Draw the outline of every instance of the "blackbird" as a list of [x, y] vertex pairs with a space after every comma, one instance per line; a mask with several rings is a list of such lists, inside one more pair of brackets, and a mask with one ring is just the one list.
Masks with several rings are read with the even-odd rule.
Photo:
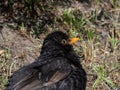
[[26, 66], [25, 66], [14, 72], [14, 74], [9, 78], [8, 85], [7, 85], [5, 90], [84, 90], [86, 89], [86, 85], [87, 79], [85, 70], [83, 69], [78, 57], [74, 51], [73, 48], [72, 44], [76, 42], [78, 39], [79, 38], [74, 38], [70, 39], [68, 35], [60, 31], [56, 31], [49, 34], [48, 34], [43, 43], [43, 44], [40, 55], [36, 61], [34, 62]]

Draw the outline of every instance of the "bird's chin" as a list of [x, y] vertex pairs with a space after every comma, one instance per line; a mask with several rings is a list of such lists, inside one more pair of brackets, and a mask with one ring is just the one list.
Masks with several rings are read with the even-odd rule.
[[65, 50], [68, 52], [74, 51], [73, 50], [73, 46], [68, 44], [68, 45], [65, 46]]

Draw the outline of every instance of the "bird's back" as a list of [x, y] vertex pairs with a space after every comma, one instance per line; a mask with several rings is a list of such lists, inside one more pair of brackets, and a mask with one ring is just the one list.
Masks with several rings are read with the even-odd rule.
[[44, 87], [40, 89], [36, 89], [39, 90], [85, 90], [86, 86], [86, 82], [87, 78], [86, 80], [86, 75], [85, 71], [81, 69], [82, 70], [77, 69], [73, 71], [72, 71], [67, 78], [64, 79], [54, 84], [47, 86]]
[[81, 68], [81, 69], [76, 68], [69, 64], [65, 58], [59, 57], [57, 58], [52, 59], [54, 60], [50, 60], [49, 64], [44, 65], [40, 68], [36, 67], [33, 66], [37, 66], [35, 61], [34, 63], [33, 63], [20, 69], [14, 73], [9, 82], [9, 84], [6, 90], [79, 90], [77, 89], [81, 88], [81, 90], [85, 90], [86, 79], [86, 75], [85, 71]]

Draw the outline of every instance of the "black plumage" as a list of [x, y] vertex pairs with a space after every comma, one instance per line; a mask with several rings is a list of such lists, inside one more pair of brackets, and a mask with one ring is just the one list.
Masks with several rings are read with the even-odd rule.
[[86, 73], [82, 67], [82, 65], [80, 64], [78, 56], [75, 53], [71, 44], [69, 44], [70, 39], [69, 38], [66, 34], [60, 31], [55, 31], [47, 36], [44, 41], [41, 52], [40, 57], [34, 62], [28, 65], [21, 68], [14, 73], [9, 80], [8, 84], [5, 90], [85, 90], [86, 86], [86, 82], [87, 78], [86, 77]]

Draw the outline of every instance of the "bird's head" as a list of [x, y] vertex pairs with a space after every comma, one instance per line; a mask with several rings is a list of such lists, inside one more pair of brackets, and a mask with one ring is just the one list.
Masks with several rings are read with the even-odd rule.
[[79, 38], [69, 38], [69, 36], [61, 31], [55, 31], [55, 32], [48, 34], [44, 41], [43, 46], [49, 43], [50, 42], [54, 47], [54, 45], [60, 47], [66, 51], [68, 52], [70, 50], [74, 48], [72, 48], [72, 44], [74, 44], [77, 40], [78, 42]]
[[55, 57], [58, 56], [58, 57], [62, 56], [66, 58], [70, 61], [70, 63], [74, 64], [76, 67], [81, 67], [80, 63], [79, 62], [79, 58], [74, 51], [73, 47], [72, 43], [73, 45], [77, 40], [78, 42], [78, 38], [68, 38], [70, 37], [66, 34], [60, 31], [55, 31], [55, 32], [48, 34], [43, 43], [43, 46], [41, 52], [41, 56], [43, 53], [43, 56], [46, 55], [50, 56], [49, 55], [54, 57], [55, 55]]

